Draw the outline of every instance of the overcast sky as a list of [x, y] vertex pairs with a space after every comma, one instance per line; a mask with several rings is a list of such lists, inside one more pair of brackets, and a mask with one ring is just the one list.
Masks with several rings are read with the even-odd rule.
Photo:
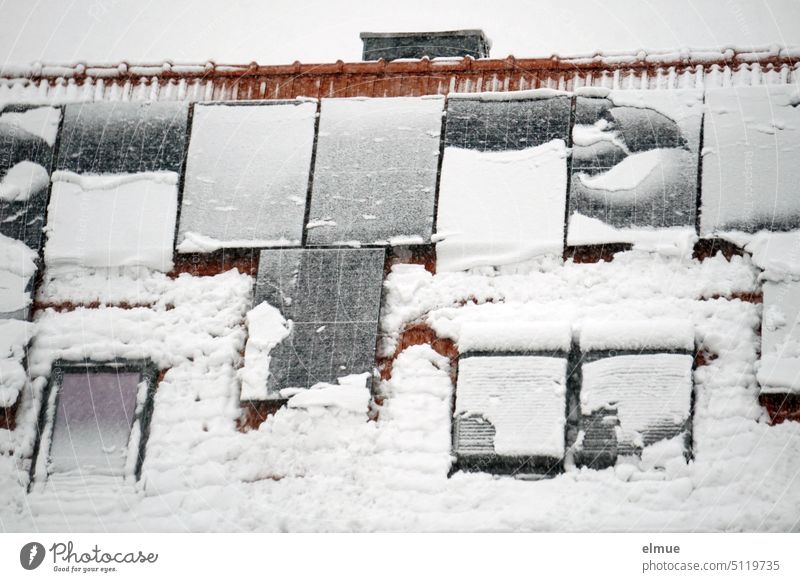
[[608, 51], [694, 47], [749, 47], [770, 44], [800, 46], [800, 0], [495, 0], [300, 0], [276, 2], [265, 0], [0, 0], [0, 64], [89, 62], [153, 62], [168, 59], [178, 62], [276, 63], [360, 60], [359, 31], [408, 31], [483, 28], [493, 41], [492, 57], [524, 57]]

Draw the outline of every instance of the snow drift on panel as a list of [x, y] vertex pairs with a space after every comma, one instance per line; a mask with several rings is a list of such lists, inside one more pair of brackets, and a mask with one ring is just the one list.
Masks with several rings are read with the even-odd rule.
[[522, 261], [541, 254], [561, 254], [563, 250], [563, 220], [566, 201], [566, 151], [564, 140], [553, 140], [543, 145], [519, 151], [485, 152], [450, 147], [445, 149], [439, 195], [437, 229], [437, 269], [441, 271], [461, 270], [479, 266], [494, 266]]
[[0, 407], [10, 407], [16, 402], [20, 391], [23, 387], [27, 378], [27, 374], [22, 364], [26, 349], [33, 333], [34, 325], [26, 321], [10, 320], [0, 320]]
[[74, 266], [87, 267], [116, 267], [141, 266], [162, 271], [171, 270], [176, 216], [178, 176], [173, 172], [103, 175], [79, 175], [68, 172], [55, 172], [48, 214], [48, 239], [45, 249], [45, 261], [48, 267]]

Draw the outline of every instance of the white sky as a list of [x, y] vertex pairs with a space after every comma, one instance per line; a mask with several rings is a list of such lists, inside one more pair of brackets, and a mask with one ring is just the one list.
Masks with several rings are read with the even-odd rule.
[[269, 0], [0, 0], [0, 64], [91, 62], [155, 62], [169, 59], [178, 62], [215, 62], [279, 64], [295, 61], [320, 62], [360, 60], [361, 50], [360, 31], [405, 31], [483, 28], [493, 41], [492, 57], [525, 57], [621, 50], [773, 45], [800, 46], [800, 0], [411, 0], [301, 0], [276, 2]]

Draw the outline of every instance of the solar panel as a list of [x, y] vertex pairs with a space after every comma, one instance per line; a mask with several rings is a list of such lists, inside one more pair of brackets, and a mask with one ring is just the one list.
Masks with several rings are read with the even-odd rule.
[[189, 252], [228, 247], [278, 246], [299, 245], [302, 238], [317, 106], [313, 101], [277, 102], [246, 104], [197, 104], [194, 109], [183, 195], [179, 234], [179, 251]]
[[690, 424], [693, 356], [685, 353], [598, 352], [583, 355], [581, 369], [582, 382], [580, 395], [581, 415], [579, 426], [583, 434], [578, 455], [581, 463], [597, 468], [613, 464], [618, 455], [639, 455], [644, 447], [676, 437], [682, 440], [681, 447], [688, 450], [688, 428]]
[[436, 180], [444, 99], [440, 97], [371, 99], [322, 99], [307, 241], [312, 245], [326, 245], [346, 243], [381, 244], [411, 244], [428, 242], [432, 233]]
[[571, 101], [568, 96], [536, 98], [515, 97], [512, 93], [502, 97], [495, 95], [489, 97], [473, 96], [448, 99], [445, 146], [484, 151], [500, 151], [525, 149], [541, 145], [555, 139], [567, 140], [569, 130]]
[[707, 112], [704, 119], [704, 148], [702, 190], [701, 234], [735, 230], [756, 233], [761, 230], [788, 231], [800, 228], [800, 199], [797, 188], [800, 181], [800, 110], [798, 106], [796, 85], [765, 85], [761, 86], [710, 89], [706, 93]]
[[459, 468], [470, 470], [486, 470], [492, 472], [548, 472], [558, 470], [565, 448], [567, 358], [532, 355], [492, 355], [463, 357], [459, 361], [459, 372], [456, 395], [454, 445]]
[[56, 166], [58, 170], [95, 174], [170, 171], [180, 173], [183, 163], [188, 117], [188, 104], [180, 102], [99, 102], [71, 104], [66, 106], [59, 150]]
[[55, 143], [61, 116], [61, 109], [52, 107], [8, 106], [0, 108], [0, 234], [21, 241], [38, 252], [42, 245], [44, 220], [47, 204], [47, 197]]
[[381, 249], [276, 249], [261, 251], [255, 294], [256, 303], [267, 302], [280, 310], [285, 318], [292, 321], [290, 335], [272, 350], [268, 391], [272, 395], [285, 388], [307, 388], [318, 382], [334, 382], [340, 377], [372, 371], [374, 367], [385, 252]]
[[693, 90], [668, 91], [610, 91], [606, 97], [577, 96], [576, 100], [575, 123], [573, 129], [572, 169], [570, 187], [568, 245], [633, 242], [624, 229], [644, 229], [681, 227], [694, 229], [696, 214], [697, 181], [702, 113], [702, 92]]
[[565, 96], [531, 99], [508, 94], [492, 94], [491, 99], [457, 97], [448, 101], [444, 156], [440, 180], [437, 223], [437, 268], [444, 271], [509, 264], [545, 254], [562, 255], [563, 249], [567, 180], [567, 144], [570, 113], [570, 98]]

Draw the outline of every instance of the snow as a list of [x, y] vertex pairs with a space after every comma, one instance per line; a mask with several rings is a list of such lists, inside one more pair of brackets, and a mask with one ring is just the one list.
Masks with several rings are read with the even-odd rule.
[[163, 271], [171, 270], [177, 205], [177, 174], [170, 172], [155, 172], [135, 174], [95, 175], [80, 175], [62, 171], [53, 173], [52, 191], [48, 213], [48, 238], [45, 248], [45, 260], [49, 268], [70, 266], [93, 267], [120, 267], [141, 266]]
[[770, 85], [766, 86], [711, 89], [706, 92], [706, 106], [702, 187], [701, 234], [707, 235], [734, 230], [756, 232], [763, 229], [783, 231], [800, 227], [800, 202], [796, 190], [800, 177], [800, 141], [796, 138], [800, 130], [800, 109], [792, 104], [799, 91], [796, 85]]
[[[322, 99], [309, 220], [318, 227], [308, 231], [308, 243], [314, 245], [325, 245], [355, 242], [366, 244], [385, 244], [395, 237], [417, 237], [429, 241], [432, 232], [436, 181], [444, 101], [442, 97], [433, 96], [428, 98], [406, 97], [372, 99], [362, 98]], [[364, 213], [376, 218], [363, 219]]]
[[37, 269], [38, 254], [23, 243], [0, 234], [0, 317], [18, 313], [27, 308], [31, 301], [30, 295], [27, 290], [30, 282]]
[[22, 364], [28, 344], [33, 333], [34, 326], [30, 322], [15, 320], [0, 320], [0, 407], [8, 407], [13, 405], [17, 400], [19, 393], [23, 388], [28, 376]]
[[654, 349], [695, 351], [695, 334], [691, 320], [658, 318], [659, 319], [637, 320], [611, 320], [593, 319], [585, 320], [580, 327], [580, 346], [582, 351], [609, 350], [650, 350]]
[[366, 414], [371, 398], [370, 391], [365, 387], [369, 374], [357, 374], [355, 379], [340, 379], [340, 385], [321, 383], [310, 388], [294, 394], [286, 403], [289, 408], [312, 410], [319, 407], [328, 408], [335, 408], [356, 413]]
[[27, 161], [23, 161], [13, 166], [0, 180], [0, 199], [13, 202], [23, 202], [28, 200], [32, 194], [37, 192], [47, 187], [50, 181], [50, 177], [46, 169], [36, 163]]
[[656, 149], [630, 155], [606, 172], [594, 176], [582, 175], [577, 176], [580, 182], [590, 190], [602, 190], [608, 192], [630, 191], [635, 189], [645, 181], [648, 177], [665, 164], [673, 165], [670, 156], [671, 150]]
[[61, 109], [52, 107], [39, 107], [23, 110], [25, 111], [5, 111], [0, 114], [0, 124], [7, 125], [17, 129], [39, 137], [52, 147], [55, 143], [61, 118]]
[[194, 109], [183, 196], [178, 251], [183, 252], [204, 252], [229, 247], [254, 247], [299, 245], [302, 237], [317, 105], [312, 101], [238, 105], [228, 104], [197, 105]]
[[602, 245], [611, 242], [632, 244], [637, 250], [656, 252], [664, 255], [685, 257], [691, 255], [698, 238], [693, 227], [647, 228], [615, 228], [598, 219], [585, 216], [579, 213], [575, 213], [570, 216], [568, 232], [568, 245]]
[[692, 374], [693, 356], [680, 354], [649, 354], [645, 355], [626, 355], [606, 358], [582, 364], [582, 383], [580, 397], [582, 415], [606, 408], [616, 410], [621, 432], [617, 440], [622, 444], [642, 446], [644, 432], [660, 425], [679, 426], [689, 417], [692, 386]]
[[[22, 391], [15, 431], [0, 431], [0, 464], [1, 516], [6, 530], [157, 531], [484, 531], [755, 530], [788, 531], [797, 520], [798, 492], [793, 486], [800, 449], [800, 429], [795, 422], [770, 427], [757, 401], [756, 368], [760, 306], [724, 297], [757, 290], [758, 271], [746, 257], [713, 257], [702, 262], [633, 251], [618, 254], [612, 263], [581, 264], [543, 260], [485, 271], [429, 273], [420, 265], [396, 265], [387, 277], [381, 321], [382, 353], [394, 351], [401, 330], [417, 321], [429, 324], [440, 336], [458, 340], [467, 323], [572, 323], [577, 330], [584, 319], [691, 319], [699, 346], [719, 356], [695, 371], [694, 462], [659, 461], [669, 454], [643, 452], [641, 463], [599, 471], [571, 468], [549, 480], [529, 482], [477, 473], [448, 475], [451, 465], [451, 370], [448, 360], [423, 344], [407, 348], [394, 360], [391, 377], [375, 386], [382, 403], [371, 402], [372, 415], [341, 407], [342, 399], [330, 398], [330, 404], [282, 408], [254, 431], [236, 432], [240, 385], [235, 376], [245, 344], [245, 316], [251, 308], [253, 279], [233, 271], [212, 277], [168, 277], [158, 272], [123, 277], [98, 286], [94, 276], [44, 281], [43, 294], [52, 301], [100, 298], [100, 305], [125, 298], [132, 303], [148, 300], [150, 307], [82, 309], [62, 313], [47, 308], [36, 315], [37, 333], [30, 351], [31, 390]], [[165, 374], [158, 387], [142, 478], [136, 486], [92, 482], [75, 487], [53, 482], [26, 495], [27, 464], [42, 385], [54, 360], [86, 358], [151, 358]]]
[[761, 359], [758, 365], [758, 379], [763, 392], [800, 392], [800, 281], [766, 281], [763, 285], [763, 305]]
[[290, 331], [288, 324], [277, 308], [263, 301], [247, 313], [246, 319], [248, 334], [244, 357], [244, 365], [238, 374], [242, 384], [241, 400], [265, 400], [268, 396], [267, 388], [270, 360], [270, 352], [272, 348], [289, 335]]
[[460, 270], [480, 266], [500, 265], [522, 261], [541, 254], [561, 254], [563, 250], [563, 219], [566, 200], [566, 151], [564, 140], [553, 140], [543, 145], [519, 151], [483, 152], [451, 147], [445, 149], [441, 176], [436, 235], [437, 269], [444, 271]]
[[796, 394], [800, 392], [800, 357], [789, 357], [770, 355], [762, 357], [758, 365], [757, 377], [758, 381], [761, 386], [761, 392], [766, 394], [773, 393], [783, 394], [790, 393]]
[[752, 262], [764, 271], [763, 277], [773, 280], [794, 279], [800, 278], [800, 231], [786, 232], [771, 232], [761, 231], [750, 237], [744, 237], [742, 241], [746, 251], [752, 254]]
[[458, 345], [460, 353], [472, 351], [493, 351], [497, 352], [518, 351], [560, 351], [566, 353], [570, 351], [572, 336], [570, 325], [566, 323], [556, 322], [501, 322], [481, 321], [465, 323], [460, 331]]
[[[539, 455], [560, 458], [564, 452], [564, 441], [566, 378], [567, 359], [530, 356], [494, 356], [490, 357], [469, 357], [459, 361], [459, 374], [456, 396], [455, 418], [466, 418], [477, 415], [489, 421], [495, 429], [493, 444], [495, 454], [502, 456], [516, 456]], [[463, 452], [457, 447], [455, 453]]]

